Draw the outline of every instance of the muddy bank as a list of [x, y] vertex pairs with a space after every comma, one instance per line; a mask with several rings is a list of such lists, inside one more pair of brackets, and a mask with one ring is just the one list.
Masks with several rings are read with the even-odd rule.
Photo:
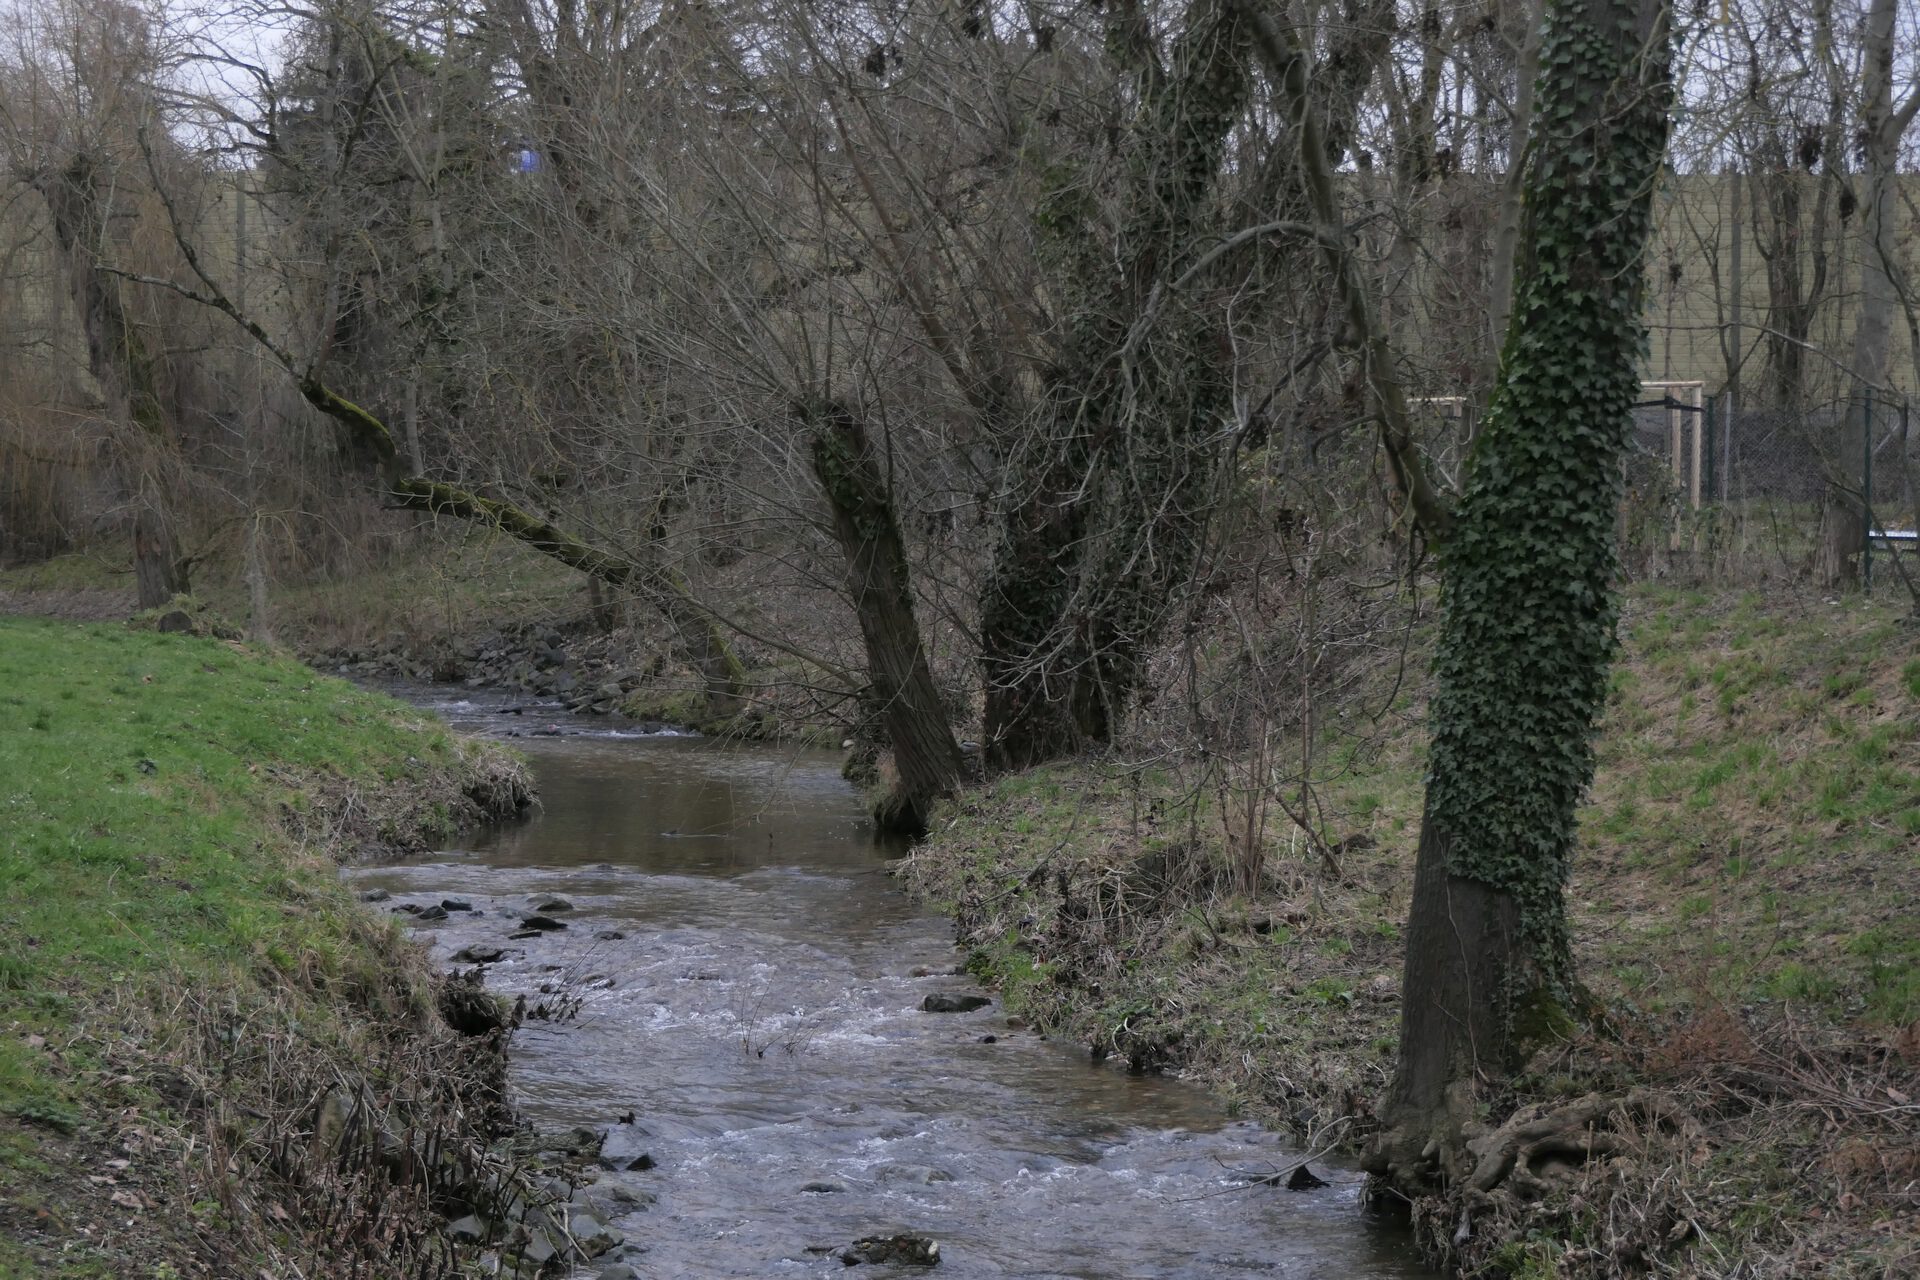
[[449, 987], [388, 918], [356, 902], [338, 877], [340, 862], [440, 844], [463, 822], [508, 818], [526, 808], [530, 784], [521, 763], [498, 745], [459, 738], [420, 712], [238, 644], [180, 635], [20, 620], [0, 622], [0, 676], [22, 714], [0, 725], [0, 771], [10, 788], [0, 946], [0, 1275], [248, 1275], [452, 1274], [465, 1248], [441, 1232], [450, 1210], [505, 1195], [517, 1176], [494, 1145], [515, 1124], [502, 1095], [505, 1027], [447, 1018]]

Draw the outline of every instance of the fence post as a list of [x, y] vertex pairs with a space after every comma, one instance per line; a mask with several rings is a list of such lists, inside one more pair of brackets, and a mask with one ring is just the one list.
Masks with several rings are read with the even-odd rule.
[[1722, 396], [1708, 395], [1706, 399], [1702, 420], [1697, 429], [1702, 432], [1707, 443], [1705, 451], [1705, 475], [1703, 489], [1708, 501], [1715, 501], [1719, 496], [1719, 488], [1716, 482], [1718, 449], [1714, 429], [1716, 414], [1723, 401]]
[[1862, 524], [1863, 528], [1862, 565], [1862, 580], [1863, 594], [1871, 596], [1872, 588], [1872, 543], [1873, 539], [1872, 482], [1873, 445], [1872, 440], [1874, 395], [1870, 390], [1864, 398], [1863, 415]]

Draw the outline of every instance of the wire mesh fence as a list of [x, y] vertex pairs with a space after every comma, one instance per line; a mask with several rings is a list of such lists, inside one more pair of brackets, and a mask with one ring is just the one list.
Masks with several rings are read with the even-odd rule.
[[1892, 557], [1920, 552], [1916, 537], [1916, 463], [1920, 463], [1907, 402], [1889, 397], [1855, 398], [1808, 406], [1739, 408], [1727, 397], [1702, 394], [1699, 384], [1649, 384], [1637, 406], [1621, 518], [1622, 545], [1628, 572], [1640, 577], [1689, 570], [1700, 576], [1736, 580], [1813, 574], [1837, 508], [1866, 527], [1846, 540], [1847, 575], [1871, 587], [1875, 566], [1897, 569]]

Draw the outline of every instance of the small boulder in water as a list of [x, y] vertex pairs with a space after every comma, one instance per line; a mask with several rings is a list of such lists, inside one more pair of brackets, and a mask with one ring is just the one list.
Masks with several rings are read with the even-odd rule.
[[537, 905], [535, 910], [541, 913], [552, 913], [569, 911], [573, 910], [573, 904], [563, 899], [551, 898]]
[[540, 1135], [534, 1141], [534, 1150], [545, 1155], [558, 1155], [574, 1158], [590, 1158], [598, 1155], [606, 1137], [605, 1131], [577, 1126], [567, 1130]]
[[937, 993], [928, 995], [923, 1001], [921, 1007], [923, 1011], [935, 1013], [966, 1013], [991, 1005], [991, 1000], [983, 996], [968, 994]]
[[871, 1264], [934, 1266], [939, 1263], [939, 1244], [928, 1237], [905, 1233], [887, 1237], [872, 1237], [856, 1240], [838, 1256], [847, 1266]]
[[647, 1146], [649, 1136], [644, 1127], [636, 1124], [622, 1123], [611, 1129], [599, 1153], [601, 1163], [611, 1170], [641, 1172], [654, 1168], [656, 1163]]
[[416, 918], [421, 921], [433, 922], [446, 920], [449, 914], [446, 908], [438, 905], [432, 905], [417, 911]]
[[592, 1213], [578, 1211], [568, 1214], [567, 1232], [580, 1254], [587, 1258], [594, 1258], [606, 1253], [624, 1242], [624, 1236], [600, 1221]]
[[471, 912], [473, 908], [471, 901], [455, 898], [446, 898], [440, 904], [441, 908], [448, 912]]
[[506, 953], [503, 948], [475, 944], [461, 949], [449, 957], [455, 962], [469, 964], [484, 964], [493, 963], [503, 959]]
[[388, 890], [381, 888], [375, 888], [363, 892], [360, 896], [362, 901], [373, 903], [387, 901], [391, 896]]
[[889, 1164], [876, 1169], [876, 1177], [883, 1183], [900, 1183], [927, 1186], [937, 1183], [954, 1181], [953, 1175], [945, 1170], [925, 1165], [903, 1164]]
[[525, 918], [520, 922], [522, 930], [529, 930], [539, 932], [562, 930], [567, 927], [565, 923], [540, 914], [536, 914]]
[[826, 1179], [817, 1179], [803, 1184], [800, 1188], [800, 1192], [820, 1194], [847, 1193], [850, 1189], [848, 1184], [836, 1180]]
[[1313, 1174], [1307, 1165], [1301, 1163], [1293, 1172], [1286, 1182], [1287, 1189], [1293, 1191], [1303, 1191], [1323, 1188], [1330, 1185], [1327, 1181]]
[[616, 1183], [601, 1183], [592, 1187], [590, 1193], [594, 1198], [602, 1200], [619, 1212], [641, 1211], [652, 1207], [657, 1201], [657, 1196], [649, 1191], [629, 1187]]

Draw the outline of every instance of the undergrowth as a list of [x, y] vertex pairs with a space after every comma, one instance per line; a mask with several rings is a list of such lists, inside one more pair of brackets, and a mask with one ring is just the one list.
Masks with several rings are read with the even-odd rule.
[[[1607, 1014], [1599, 1031], [1546, 1054], [1489, 1109], [1489, 1121], [1598, 1098], [1638, 1097], [1635, 1110], [1590, 1103], [1577, 1113], [1622, 1134], [1611, 1162], [1574, 1162], [1577, 1183], [1526, 1222], [1489, 1219], [1454, 1259], [1487, 1275], [1615, 1275], [1668, 1256], [1704, 1275], [1735, 1274], [1743, 1258], [1766, 1263], [1751, 1274], [1874, 1274], [1919, 1249], [1920, 1011], [1920, 634], [1889, 604], [1650, 587], [1628, 590], [1594, 788], [1583, 807], [1569, 903], [1579, 974]], [[1270, 828], [1257, 893], [1239, 889], [1215, 790], [1193, 781], [1202, 768], [1157, 745], [1142, 761], [1079, 761], [1005, 777], [948, 809], [904, 871], [914, 888], [953, 910], [974, 971], [1001, 985], [1009, 1012], [1142, 1069], [1175, 1067], [1204, 1078], [1261, 1117], [1290, 1125], [1316, 1147], [1348, 1146], [1367, 1134], [1396, 1049], [1403, 924], [1422, 799], [1424, 634], [1404, 667], [1385, 661], [1344, 689], [1342, 708], [1375, 708], [1376, 725], [1322, 712], [1313, 801], [1320, 829]], [[1807, 1169], [1843, 1170], [1808, 1190]]]
[[[107, 626], [0, 620], [0, 1098], [0, 1276], [228, 1274], [248, 1256], [323, 1276], [379, 1252], [424, 1259], [393, 1232], [419, 1231], [431, 1178], [398, 1175], [385, 1161], [325, 1161], [296, 1155], [293, 1133], [311, 1133], [314, 1106], [335, 1093], [357, 1114], [444, 1134], [450, 1154], [460, 1126], [481, 1122], [494, 1068], [436, 1015], [437, 982], [397, 928], [354, 904], [337, 878], [337, 859], [368, 845], [417, 848], [484, 814], [512, 813], [527, 795], [519, 765], [495, 748], [468, 743], [405, 706], [235, 643]], [[315, 1253], [320, 1233], [363, 1231], [354, 1246]]]

